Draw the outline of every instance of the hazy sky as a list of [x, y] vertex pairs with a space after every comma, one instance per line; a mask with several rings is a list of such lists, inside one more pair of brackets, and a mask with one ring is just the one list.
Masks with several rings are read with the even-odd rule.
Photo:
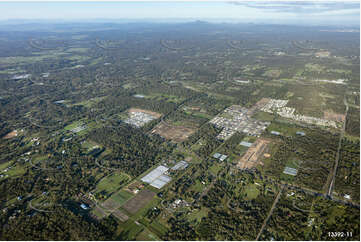
[[244, 1], [238, 2], [234, 1], [230, 2], [201, 1], [195, 2], [133, 2], [88, 2], [84, 1], [80, 2], [13, 2], [0, 2], [0, 20], [13, 19], [124, 19], [197, 19], [201, 20], [232, 19], [242, 22], [296, 23], [317, 24], [359, 25], [360, 17], [360, 6], [359, 2], [333, 2], [287, 1]]

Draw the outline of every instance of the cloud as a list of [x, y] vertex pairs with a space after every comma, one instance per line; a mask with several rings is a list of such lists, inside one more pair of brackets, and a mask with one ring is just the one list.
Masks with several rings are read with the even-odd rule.
[[352, 12], [359, 12], [360, 8], [360, 2], [322, 2], [300, 1], [254, 1], [252, 2], [234, 1], [228, 3], [231, 4], [251, 8], [269, 11], [276, 12], [288, 13], [299, 14], [307, 14], [328, 13], [326, 12], [335, 13], [344, 10], [352, 10]]

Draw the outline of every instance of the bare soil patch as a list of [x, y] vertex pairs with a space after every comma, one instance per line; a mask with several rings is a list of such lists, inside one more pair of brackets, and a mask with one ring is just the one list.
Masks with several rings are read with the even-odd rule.
[[10, 132], [3, 137], [5, 139], [9, 139], [17, 136], [18, 134], [17, 130], [14, 130]]
[[269, 98], [263, 98], [260, 100], [249, 109], [248, 114], [251, 115], [255, 112], [253, 111], [259, 110], [267, 104], [270, 100]]
[[192, 134], [195, 132], [195, 129], [190, 128], [182, 126], [176, 126], [167, 124], [163, 122], [159, 124], [150, 132], [158, 134], [166, 139], [171, 140], [177, 142], [181, 142], [185, 140]]
[[343, 114], [339, 114], [328, 111], [324, 111], [324, 118], [328, 120], [336, 121], [337, 122], [344, 122], [345, 120], [345, 115]]
[[103, 203], [101, 205], [108, 210], [114, 210], [120, 207], [120, 204], [111, 198], [110, 198]]
[[255, 166], [260, 162], [262, 155], [266, 150], [267, 147], [270, 142], [270, 141], [263, 139], [257, 139], [247, 151], [240, 159], [238, 162], [237, 167], [241, 169], [249, 169]]
[[329, 57], [330, 56], [330, 52], [328, 51], [318, 51], [320, 52], [316, 52], [315, 55], [317, 57], [322, 57], [320, 58], [325, 57]]
[[162, 114], [155, 112], [147, 110], [136, 108], [131, 108], [127, 111], [130, 112], [140, 112], [144, 113], [149, 114], [157, 118], [161, 117], [162, 115]]
[[127, 211], [132, 214], [134, 214], [140, 209], [146, 205], [155, 195], [155, 193], [151, 191], [147, 190], [141, 190], [137, 195], [126, 202], [123, 206], [123, 208]]

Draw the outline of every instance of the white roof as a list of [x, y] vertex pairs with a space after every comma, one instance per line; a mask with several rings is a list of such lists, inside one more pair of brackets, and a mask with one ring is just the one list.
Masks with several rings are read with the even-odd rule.
[[170, 169], [173, 170], [177, 170], [181, 169], [179, 170], [185, 169], [188, 165], [189, 164], [185, 161], [183, 160], [179, 162]]
[[223, 155], [218, 159], [222, 161], [225, 160], [228, 156], [227, 155]]
[[169, 168], [168, 168], [164, 166], [161, 165], [159, 166], [153, 170], [141, 179], [141, 181], [148, 183], [151, 183], [160, 176], [166, 172]]
[[297, 171], [298, 173], [297, 169], [288, 167], [285, 167], [284, 171], [283, 172], [283, 173], [294, 176], [297, 175]]
[[249, 142], [243, 141], [240, 143], [240, 145], [248, 147], [251, 147], [252, 144], [254, 144]]
[[151, 183], [149, 184], [152, 186], [159, 189], [161, 188], [169, 182], [171, 181], [171, 179], [169, 176], [165, 175], [162, 175], [157, 178]]

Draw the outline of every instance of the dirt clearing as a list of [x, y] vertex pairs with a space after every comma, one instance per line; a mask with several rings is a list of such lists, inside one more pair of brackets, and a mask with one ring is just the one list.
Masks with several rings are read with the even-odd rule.
[[108, 210], [110, 210], [111, 211], [116, 209], [120, 207], [120, 204], [111, 198], [110, 198], [103, 203], [101, 205]]
[[166, 139], [171, 140], [175, 142], [181, 142], [185, 140], [192, 134], [195, 132], [195, 129], [188, 128], [183, 126], [176, 126], [167, 124], [163, 122], [159, 124], [150, 132], [158, 134]]
[[270, 141], [263, 139], [257, 139], [247, 151], [240, 159], [238, 162], [237, 167], [241, 169], [249, 169], [255, 166], [259, 163], [260, 159], [265, 151]]
[[18, 134], [17, 130], [14, 130], [10, 132], [3, 137], [5, 139], [9, 139], [17, 136]]
[[133, 112], [139, 112], [148, 114], [153, 116], [157, 118], [161, 117], [162, 115], [162, 114], [155, 112], [147, 110], [135, 108], [130, 108], [128, 111], [128, 113]]
[[328, 120], [331, 120], [337, 122], [344, 122], [345, 120], [345, 115], [343, 114], [339, 114], [327, 111], [324, 111], [324, 118]]

